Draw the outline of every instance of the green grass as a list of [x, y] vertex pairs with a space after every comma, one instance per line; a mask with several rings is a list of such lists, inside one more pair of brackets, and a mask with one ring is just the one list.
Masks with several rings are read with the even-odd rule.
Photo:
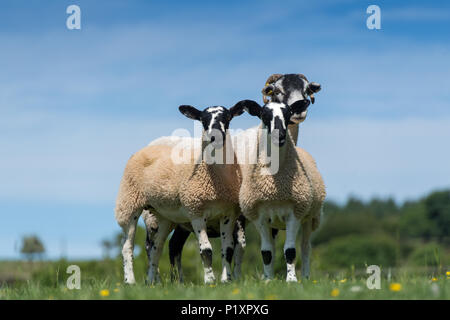
[[[273, 299], [450, 299], [450, 278], [443, 275], [432, 281], [430, 276], [410, 276], [403, 274], [390, 282], [382, 278], [380, 290], [367, 290], [365, 277], [337, 279], [326, 277], [293, 283], [286, 283], [282, 280], [278, 279], [267, 282], [248, 277], [244, 280], [227, 284], [205, 285], [196, 283], [178, 284], [173, 284], [165, 280], [160, 284], [153, 286], [147, 286], [143, 282], [136, 285], [129, 286], [112, 279], [89, 279], [82, 282], [80, 290], [68, 290], [62, 282], [56, 285], [45, 285], [39, 281], [29, 281], [19, 284], [0, 287], [0, 299], [153, 299], [244, 299], [248, 300]], [[389, 285], [393, 283], [399, 283], [401, 287], [400, 291], [391, 291]], [[102, 290], [109, 290], [105, 296], [101, 295]]]

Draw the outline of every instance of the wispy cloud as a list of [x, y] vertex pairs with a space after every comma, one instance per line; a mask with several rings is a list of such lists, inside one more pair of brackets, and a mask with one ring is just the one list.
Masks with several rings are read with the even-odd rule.
[[[364, 197], [393, 195], [398, 200], [419, 196], [435, 188], [447, 186], [449, 153], [445, 146], [449, 140], [450, 112], [450, 77], [450, 44], [446, 42], [448, 28], [435, 28], [436, 24], [448, 21], [448, 13], [434, 5], [426, 8], [415, 4], [382, 2], [383, 30], [371, 32], [365, 26], [365, 7], [360, 1], [282, 2], [264, 1], [215, 3], [209, 2], [167, 4], [145, 1], [109, 1], [107, 5], [80, 0], [85, 19], [81, 32], [71, 32], [64, 28], [65, 3], [59, 2], [43, 9], [39, 1], [29, 2], [27, 8], [10, 1], [1, 12], [0, 91], [0, 180], [0, 210], [6, 217], [0, 231], [9, 242], [46, 221], [40, 228], [53, 253], [58, 252], [58, 239], [67, 235], [73, 252], [98, 252], [98, 239], [117, 229], [112, 210], [122, 172], [129, 156], [154, 138], [171, 133], [175, 128], [192, 126], [192, 122], [179, 115], [176, 106], [187, 103], [201, 107], [219, 104], [230, 106], [242, 99], [261, 100], [260, 88], [269, 74], [300, 72], [324, 86], [302, 127], [300, 143], [315, 157], [326, 181], [330, 198], [343, 200], [351, 193]], [[243, 116], [233, 121], [233, 128], [246, 128], [257, 123], [256, 119]], [[45, 21], [36, 29], [32, 19], [17, 19], [23, 17], [42, 17]], [[0, 246], [0, 256], [7, 250]]]
[[430, 21], [434, 22], [439, 21], [450, 21], [450, 11], [443, 8], [438, 8], [423, 7], [412, 6], [414, 7], [405, 6], [401, 8], [390, 9], [383, 11], [383, 17], [390, 20], [395, 21], [409, 21], [413, 23], [421, 21]]

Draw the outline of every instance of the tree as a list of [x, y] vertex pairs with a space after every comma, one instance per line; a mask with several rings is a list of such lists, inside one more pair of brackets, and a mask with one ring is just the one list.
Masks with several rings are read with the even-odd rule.
[[25, 256], [27, 260], [31, 261], [37, 258], [41, 258], [42, 254], [46, 251], [43, 244], [39, 237], [35, 235], [30, 235], [32, 236], [24, 236], [22, 239], [22, 244], [20, 252]]
[[105, 259], [110, 259], [111, 257], [111, 250], [115, 249], [116, 246], [115, 245], [114, 240], [111, 240], [105, 239], [101, 241], [101, 245], [103, 249], [103, 255]]
[[448, 242], [450, 235], [450, 189], [445, 191], [440, 191], [434, 192], [428, 196], [425, 200], [425, 206], [427, 218], [434, 222], [433, 235], [437, 237], [441, 241]]

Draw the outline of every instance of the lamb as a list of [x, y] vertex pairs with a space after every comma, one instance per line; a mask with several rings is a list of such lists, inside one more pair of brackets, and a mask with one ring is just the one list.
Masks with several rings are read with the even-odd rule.
[[272, 236], [271, 228], [286, 229], [286, 237], [284, 252], [287, 265], [287, 272], [286, 281], [297, 281], [295, 270], [295, 263], [296, 253], [295, 244], [298, 231], [302, 225], [302, 258], [304, 266], [302, 266], [302, 276], [309, 277], [309, 267], [310, 239], [314, 217], [320, 216], [320, 212], [325, 194], [324, 186], [314, 182], [311, 177], [315, 175], [316, 182], [321, 180], [312, 157], [300, 149], [295, 148], [294, 140], [288, 130], [289, 122], [298, 120], [298, 111], [304, 103], [301, 100], [290, 105], [276, 102], [269, 102], [262, 107], [254, 101], [246, 100], [241, 102], [246, 110], [253, 116], [259, 117], [262, 121], [258, 132], [256, 144], [265, 147], [264, 141], [269, 141], [268, 146], [272, 158], [277, 151], [279, 155], [279, 170], [268, 175], [269, 169], [266, 154], [259, 152], [257, 163], [241, 166], [242, 174], [242, 181], [239, 198], [240, 207], [245, 217], [254, 223], [261, 237], [261, 249], [264, 265], [264, 278], [273, 279], [274, 238]]
[[[135, 283], [133, 268], [133, 257], [134, 239], [137, 221], [144, 209], [149, 211], [156, 220], [146, 222], [148, 227], [152, 228], [152, 237], [148, 242], [149, 261], [148, 280], [152, 283], [158, 279], [158, 262], [165, 239], [176, 224], [190, 224], [198, 239], [204, 270], [204, 283], [211, 283], [216, 280], [212, 269], [212, 248], [207, 235], [207, 223], [218, 221], [222, 239], [222, 281], [231, 280], [230, 255], [233, 240], [232, 233], [239, 211], [238, 202], [240, 171], [234, 160], [232, 164], [211, 162], [212, 158], [225, 157], [229, 154], [226, 141], [230, 139], [227, 131], [230, 121], [243, 113], [243, 106], [239, 103], [230, 109], [220, 106], [206, 108], [203, 112], [191, 106], [180, 106], [180, 112], [189, 118], [202, 122], [204, 128], [200, 156], [191, 154], [189, 161], [183, 164], [175, 163], [172, 156], [172, 147], [164, 145], [147, 146], [136, 153], [129, 159], [122, 178], [116, 203], [115, 216], [126, 237], [122, 249], [125, 282], [130, 284]], [[201, 157], [208, 154], [208, 149], [211, 153], [208, 157]]]
[[[298, 144], [299, 124], [303, 122], [307, 116], [307, 109], [309, 105], [315, 103], [315, 94], [321, 90], [321, 85], [315, 82], [309, 82], [303, 74], [272, 74], [267, 80], [262, 92], [264, 103], [273, 102], [283, 103], [292, 107], [294, 114], [291, 118], [288, 129], [295, 146]], [[310, 178], [315, 188], [315, 198], [313, 203], [323, 203], [325, 196], [325, 189], [323, 180], [318, 170], [314, 159], [304, 149], [297, 147], [299, 151], [305, 155], [304, 160], [308, 165]], [[319, 227], [320, 223], [322, 209], [316, 211], [316, 216], [312, 218], [312, 232]], [[308, 266], [308, 264], [302, 264], [302, 268]], [[304, 271], [309, 275], [309, 269]]]
[[[291, 104], [297, 102], [296, 115], [288, 127], [295, 144], [297, 144], [299, 124], [306, 119], [307, 111], [310, 101], [306, 98], [310, 97], [311, 103], [315, 102], [314, 94], [320, 90], [321, 86], [314, 82], [308, 82], [307, 78], [301, 74], [273, 74], [268, 78], [262, 91], [264, 103], [269, 102], [269, 98], [274, 102], [282, 102], [286, 104]], [[190, 233], [187, 229], [179, 225], [175, 230], [169, 242], [169, 254], [173, 279], [178, 278], [182, 283], [183, 277], [181, 265], [181, 259], [182, 249]], [[245, 218], [241, 215], [237, 221], [234, 233], [234, 242], [235, 246], [234, 261], [234, 278], [239, 279], [245, 244]], [[303, 160], [308, 162], [310, 170], [308, 170], [315, 189], [314, 195], [318, 197], [313, 203], [323, 203], [321, 198], [324, 189], [323, 182], [314, 160], [305, 150], [299, 148], [299, 152], [306, 154]], [[175, 146], [182, 144], [188, 145], [192, 144], [192, 138], [172, 136], [170, 137], [163, 137], [154, 141], [149, 145], [164, 145]], [[149, 248], [149, 240], [152, 236], [152, 226], [155, 222], [153, 217], [148, 211], [144, 211], [143, 215], [147, 228], [147, 235], [146, 248]], [[320, 214], [321, 210], [314, 210], [319, 213], [316, 217], [312, 219], [312, 230], [316, 230], [320, 222]], [[212, 237], [219, 235], [218, 228], [213, 226], [208, 226], [210, 231], [207, 236]], [[271, 233], [274, 235], [278, 234], [275, 228]], [[305, 263], [301, 266], [309, 266], [309, 264]], [[310, 271], [306, 271], [301, 274], [307, 274]], [[238, 135], [237, 139], [241, 139]]]
[[[189, 235], [193, 231], [189, 224], [179, 224], [175, 229], [169, 243], [169, 255], [171, 267], [171, 277], [172, 281], [178, 280], [179, 282], [183, 282], [183, 273], [181, 265], [181, 257], [182, 249]], [[241, 214], [236, 221], [233, 236], [233, 256], [232, 260], [234, 261], [233, 275], [235, 279], [239, 279], [241, 274], [241, 265], [246, 244], [245, 235], [245, 219]], [[175, 136], [161, 137], [151, 142], [148, 146], [154, 146], [161, 145], [189, 149], [199, 145], [200, 139], [196, 138]], [[144, 210], [142, 215], [146, 228], [147, 234], [145, 248], [150, 262], [150, 249], [154, 231], [157, 227], [157, 217], [148, 210]], [[220, 237], [220, 227], [216, 220], [216, 223], [209, 222], [207, 226], [207, 234], [209, 238], [215, 238]], [[237, 188], [241, 187], [238, 184]]]

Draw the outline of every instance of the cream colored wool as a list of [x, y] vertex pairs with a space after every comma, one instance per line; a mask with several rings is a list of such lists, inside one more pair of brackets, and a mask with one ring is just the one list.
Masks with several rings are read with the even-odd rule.
[[220, 201], [235, 204], [237, 208], [240, 180], [239, 165], [215, 164], [209, 165], [203, 162], [195, 165], [193, 156], [190, 164], [174, 164], [171, 158], [172, 146], [156, 145], [145, 147], [132, 156], [127, 163], [121, 183], [116, 203], [115, 217], [120, 226], [126, 226], [138, 211], [148, 207], [159, 208], [173, 208], [184, 207], [189, 218], [200, 217], [209, 203]]
[[[172, 162], [172, 154], [173, 146], [157, 145], [151, 145], [140, 150], [129, 159], [122, 178], [116, 203], [115, 216], [117, 221], [124, 231], [125, 239], [122, 250], [124, 261], [124, 275], [126, 283], [135, 283], [133, 268], [133, 251], [137, 220], [143, 211], [147, 230], [151, 230], [149, 241], [146, 245], [149, 262], [148, 280], [152, 283], [159, 280], [158, 263], [164, 242], [172, 229], [178, 224], [191, 224], [198, 238], [205, 274], [205, 283], [212, 283], [215, 279], [211, 262], [212, 248], [206, 233], [207, 224], [220, 224], [222, 247], [222, 282], [231, 280], [231, 270], [230, 263], [226, 257], [225, 252], [232, 246], [233, 240], [232, 234], [235, 222], [239, 213], [238, 196], [241, 177], [238, 164], [208, 164], [203, 160], [197, 162], [197, 157], [203, 154], [192, 152], [188, 164], [180, 164]], [[222, 148], [224, 157], [227, 153], [226, 145]]]
[[[239, 198], [241, 210], [246, 217], [251, 220], [255, 220], [258, 214], [257, 212], [258, 206], [270, 201], [275, 202], [287, 202], [293, 205], [295, 216], [301, 220], [315, 216], [320, 222], [320, 217], [318, 218], [325, 194], [325, 188], [321, 177], [314, 160], [307, 152], [300, 148], [296, 148], [292, 137], [289, 132], [290, 139], [287, 139], [283, 152], [279, 170], [275, 175], [263, 175], [262, 173], [266, 166], [260, 163], [241, 166], [242, 174], [243, 178]], [[258, 135], [258, 143], [260, 138]]]

